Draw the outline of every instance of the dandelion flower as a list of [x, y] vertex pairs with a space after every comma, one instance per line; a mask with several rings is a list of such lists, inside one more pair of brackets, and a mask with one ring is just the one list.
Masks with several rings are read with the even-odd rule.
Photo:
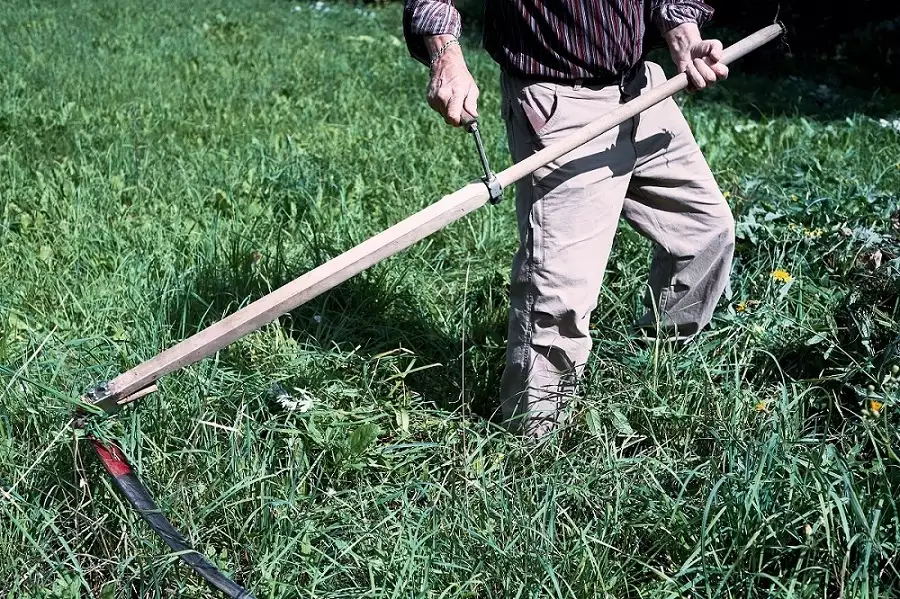
[[883, 402], [875, 400], [870, 400], [870, 410], [874, 415], [878, 415], [883, 407]]
[[761, 401], [756, 404], [754, 408], [756, 412], [764, 412], [768, 413], [769, 412], [768, 407], [768, 403], [765, 401]]
[[746, 303], [742, 301], [735, 306], [735, 308], [736, 312], [741, 313], [745, 312], [747, 309]]
[[779, 269], [774, 270], [771, 274], [772, 279], [778, 282], [785, 283], [792, 282], [793, 278], [787, 270], [779, 268]]

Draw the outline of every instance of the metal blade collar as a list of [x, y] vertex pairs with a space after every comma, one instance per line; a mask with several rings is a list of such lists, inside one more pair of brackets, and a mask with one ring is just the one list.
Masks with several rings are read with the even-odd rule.
[[97, 406], [108, 414], [112, 414], [118, 411], [120, 407], [118, 403], [119, 397], [110, 391], [108, 381], [104, 381], [96, 383], [85, 392], [85, 398], [92, 404]]

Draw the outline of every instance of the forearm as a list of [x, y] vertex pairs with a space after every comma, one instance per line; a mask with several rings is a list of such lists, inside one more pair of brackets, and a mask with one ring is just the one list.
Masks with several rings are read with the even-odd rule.
[[702, 40], [699, 27], [695, 22], [685, 22], [674, 27], [668, 30], [663, 34], [671, 52], [674, 55], [679, 55], [687, 52], [692, 45]]
[[459, 38], [461, 31], [461, 18], [452, 0], [406, 0], [404, 10], [403, 26], [404, 34], [410, 54], [416, 59], [426, 65], [430, 64], [432, 58], [446, 42], [453, 38]]
[[713, 8], [701, 0], [652, 0], [650, 16], [652, 22], [662, 34], [668, 38], [667, 33], [681, 26], [692, 24], [696, 26], [699, 39], [699, 29], [710, 20], [714, 12]]
[[423, 36], [424, 44], [429, 56], [429, 60], [433, 60], [440, 51], [446, 47], [445, 53], [450, 50], [450, 46], [446, 46], [458, 37], [451, 34], [439, 34], [437, 35], [429, 35]]

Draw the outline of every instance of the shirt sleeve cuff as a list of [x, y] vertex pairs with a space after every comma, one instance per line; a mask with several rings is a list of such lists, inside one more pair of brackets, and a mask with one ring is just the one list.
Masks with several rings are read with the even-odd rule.
[[685, 23], [695, 23], [700, 27], [704, 26], [712, 17], [715, 9], [699, 0], [688, 0], [679, 2], [663, 2], [654, 8], [651, 20], [661, 33], [665, 33], [671, 29]]
[[430, 56], [424, 42], [424, 37], [436, 35], [452, 35], [458, 38], [461, 33], [461, 21], [460, 14], [454, 6], [452, 0], [432, 0], [418, 1], [412, 0], [405, 3], [403, 22], [404, 35], [409, 53], [414, 58], [426, 66], [430, 66]]

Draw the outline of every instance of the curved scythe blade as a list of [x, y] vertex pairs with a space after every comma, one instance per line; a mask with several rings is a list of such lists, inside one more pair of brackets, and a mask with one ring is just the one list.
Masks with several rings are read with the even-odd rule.
[[176, 530], [156, 504], [149, 492], [136, 475], [121, 449], [113, 443], [107, 443], [91, 438], [91, 443], [105, 469], [111, 476], [117, 488], [157, 535], [186, 563], [211, 586], [231, 599], [255, 599], [250, 593], [234, 582], [201, 554], [190, 547], [186, 539]]

